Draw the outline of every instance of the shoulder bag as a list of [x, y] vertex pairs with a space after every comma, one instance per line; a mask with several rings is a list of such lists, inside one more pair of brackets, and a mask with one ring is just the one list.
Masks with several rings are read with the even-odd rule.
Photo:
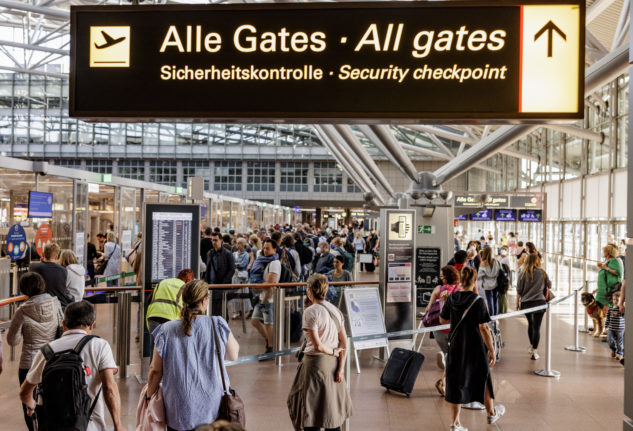
[[608, 281], [608, 272], [605, 268], [604, 271], [605, 286], [606, 294], [606, 298], [609, 303], [613, 303], [613, 295], [616, 291], [620, 291], [622, 285], [619, 281], [614, 284], [610, 287]]
[[448, 339], [448, 344], [450, 348], [450, 346], [454, 337], [454, 335], [456, 331], [472, 307], [481, 297], [478, 294], [475, 298], [464, 312], [459, 322], [458, 322], [450, 333]]
[[214, 338], [215, 348], [218, 360], [218, 365], [220, 369], [223, 391], [223, 395], [221, 399], [217, 419], [227, 420], [230, 423], [239, 424], [243, 429], [245, 426], [245, 408], [243, 402], [233, 389], [229, 388], [227, 389], [224, 376], [225, 368], [219, 345], [219, 337], [218, 337], [213, 317], [211, 317]]
[[103, 275], [110, 259], [116, 250], [118, 246], [119, 245], [115, 244], [114, 248], [108, 257], [104, 257], [98, 264], [95, 270], [96, 273], [99, 274]]
[[544, 285], [544, 294], [546, 302], [551, 302], [555, 297], [555, 296], [551, 289], [552, 285], [550, 280], [547, 274], [543, 269]]

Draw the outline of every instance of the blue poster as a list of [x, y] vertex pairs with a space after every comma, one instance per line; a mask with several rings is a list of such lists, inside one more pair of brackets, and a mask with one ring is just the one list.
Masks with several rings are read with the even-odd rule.
[[28, 246], [25, 232], [23, 228], [18, 224], [14, 224], [16, 225], [11, 226], [7, 235], [7, 253], [12, 260], [17, 260], [22, 259], [28, 250]]

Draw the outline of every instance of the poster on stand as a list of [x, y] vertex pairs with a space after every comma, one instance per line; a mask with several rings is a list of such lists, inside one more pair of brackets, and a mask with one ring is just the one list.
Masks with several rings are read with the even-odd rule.
[[45, 247], [53, 242], [53, 236], [51, 228], [48, 224], [41, 224], [38, 229], [35, 236], [35, 247], [38, 254], [41, 258], [43, 255], [43, 251]]
[[[386, 333], [379, 292], [377, 288], [353, 288], [344, 290], [345, 301], [350, 331], [352, 337], [361, 337], [382, 334]], [[354, 348], [358, 350], [381, 347], [387, 346], [387, 337], [375, 339], [354, 342]]]
[[16, 224], [11, 226], [7, 235], [7, 252], [10, 259], [14, 261], [22, 259], [25, 255], [28, 248], [26, 234], [22, 226]]
[[75, 235], [74, 251], [76, 256], [80, 262], [83, 262], [84, 258], [85, 240], [85, 236], [84, 232], [76, 232]]

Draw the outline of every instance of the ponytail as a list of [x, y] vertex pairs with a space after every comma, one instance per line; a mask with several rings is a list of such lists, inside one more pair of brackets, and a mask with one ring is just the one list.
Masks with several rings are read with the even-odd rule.
[[186, 336], [191, 336], [193, 317], [195, 314], [199, 314], [199, 306], [208, 295], [208, 284], [202, 280], [194, 280], [185, 284], [183, 288], [182, 298], [183, 300], [184, 306], [181, 311], [181, 317], [183, 324], [183, 330]]

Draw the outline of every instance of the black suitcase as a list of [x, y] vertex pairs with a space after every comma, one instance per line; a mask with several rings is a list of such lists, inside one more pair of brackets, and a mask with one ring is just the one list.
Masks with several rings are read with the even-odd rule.
[[417, 352], [410, 350], [400, 348], [396, 348], [392, 351], [381, 377], [381, 385], [387, 389], [402, 393], [409, 397], [412, 391], [419, 372], [424, 361], [424, 356]]

